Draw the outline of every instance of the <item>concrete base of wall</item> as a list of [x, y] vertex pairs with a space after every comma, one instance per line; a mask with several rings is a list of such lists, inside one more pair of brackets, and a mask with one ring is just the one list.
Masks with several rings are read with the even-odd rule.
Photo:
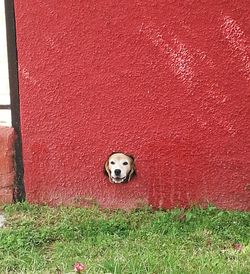
[[5, 204], [12, 203], [13, 199], [14, 180], [15, 176], [14, 163], [14, 143], [15, 137], [14, 130], [13, 128], [5, 127], [0, 127], [0, 205]]

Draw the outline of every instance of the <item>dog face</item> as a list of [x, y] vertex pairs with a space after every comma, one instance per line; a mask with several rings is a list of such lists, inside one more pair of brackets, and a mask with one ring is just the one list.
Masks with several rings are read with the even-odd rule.
[[110, 155], [108, 159], [105, 164], [105, 173], [108, 175], [110, 182], [115, 183], [120, 183], [129, 182], [131, 179], [134, 174], [135, 176], [135, 169], [134, 158], [131, 156], [121, 153], [116, 152]]

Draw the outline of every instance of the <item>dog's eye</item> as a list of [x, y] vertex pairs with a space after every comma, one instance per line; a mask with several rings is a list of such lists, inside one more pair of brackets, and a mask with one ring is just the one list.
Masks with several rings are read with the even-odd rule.
[[128, 162], [123, 162], [123, 165], [128, 165]]
[[114, 165], [116, 163], [113, 161], [111, 161], [110, 164]]

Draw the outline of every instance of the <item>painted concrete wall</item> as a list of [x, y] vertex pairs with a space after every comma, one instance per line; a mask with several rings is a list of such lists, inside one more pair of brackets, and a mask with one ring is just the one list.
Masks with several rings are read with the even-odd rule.
[[0, 205], [6, 204], [8, 203], [12, 203], [13, 199], [14, 182], [15, 176], [14, 163], [13, 158], [14, 160], [14, 145], [15, 137], [14, 130], [11, 128], [0, 126]]
[[[77, 203], [82, 204], [96, 202], [105, 207], [131, 208], [145, 202], [156, 207], [170, 207], [209, 202], [223, 208], [250, 209], [250, 94], [250, 1], [217, 0], [211, 1], [172, 1], [150, 0], [146, 1], [108, 0], [99, 1], [33, 0], [15, 0], [20, 90], [22, 136], [27, 199], [32, 202], [56, 204], [65, 203]], [[130, 153], [136, 157], [137, 177], [125, 185], [112, 185], [103, 174], [103, 166], [107, 155], [113, 151], [122, 151]]]

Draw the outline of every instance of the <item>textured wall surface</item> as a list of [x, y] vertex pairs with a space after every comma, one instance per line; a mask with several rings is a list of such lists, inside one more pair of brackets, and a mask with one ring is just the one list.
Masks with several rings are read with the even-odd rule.
[[[105, 207], [131, 208], [145, 202], [157, 207], [185, 206], [189, 204], [210, 202], [223, 208], [250, 209], [250, 55], [250, 1], [218, 0], [211, 1], [151, 0], [146, 1], [108, 0], [97, 1], [35, 0], [15, 0], [20, 89], [21, 117], [26, 192], [28, 200], [32, 202], [56, 204], [65, 203], [87, 203], [96, 202]], [[107, 156], [112, 151], [127, 151], [136, 157], [137, 177], [125, 185], [112, 185], [103, 174], [103, 166]]]
[[15, 138], [14, 131], [12, 128], [4, 127], [0, 126], [0, 205], [8, 203], [12, 203], [13, 199], [13, 189], [15, 174], [13, 158], [14, 160], [14, 142]]

